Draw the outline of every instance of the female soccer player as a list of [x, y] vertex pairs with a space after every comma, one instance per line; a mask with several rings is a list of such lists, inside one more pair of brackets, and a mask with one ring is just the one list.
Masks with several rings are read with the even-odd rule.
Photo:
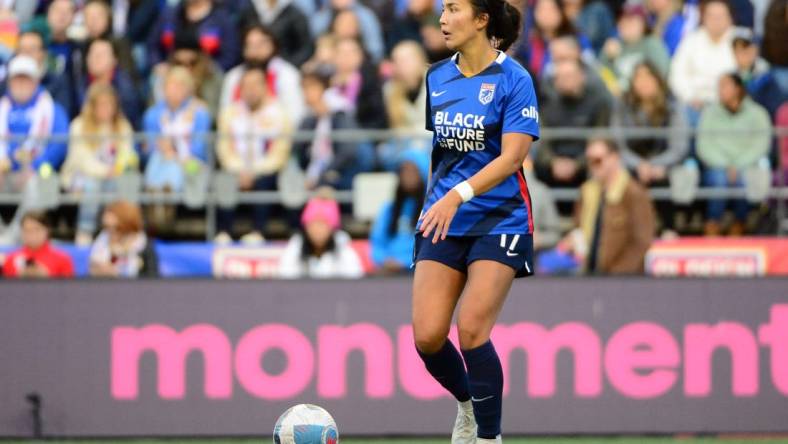
[[[517, 39], [521, 23], [520, 13], [504, 0], [445, 0], [440, 24], [448, 47], [458, 52], [450, 58], [434, 64], [427, 73], [427, 129], [434, 132], [430, 180], [414, 249], [413, 327], [416, 347], [428, 370], [438, 382], [455, 396], [459, 403], [452, 439], [454, 444], [500, 442], [503, 376], [500, 362], [489, 337], [514, 278], [532, 274], [532, 236], [533, 226], [529, 193], [522, 171], [522, 165], [532, 142], [539, 138], [538, 113], [532, 80], [526, 70], [503, 52]], [[459, 308], [458, 323], [461, 355], [447, 338], [454, 311], [463, 290], [465, 295]]]

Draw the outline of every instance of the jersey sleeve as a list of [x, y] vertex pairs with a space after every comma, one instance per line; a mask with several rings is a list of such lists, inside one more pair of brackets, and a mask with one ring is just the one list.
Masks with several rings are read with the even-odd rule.
[[531, 78], [527, 75], [516, 76], [511, 87], [507, 94], [504, 103], [502, 133], [523, 133], [531, 135], [534, 139], [534, 141], [539, 139], [539, 117], [538, 106], [535, 92]]
[[426, 91], [425, 110], [426, 119], [425, 122], [425, 129], [429, 131], [434, 131], [431, 109], [431, 104], [429, 82], [429, 70], [425, 77], [425, 83], [424, 81]]

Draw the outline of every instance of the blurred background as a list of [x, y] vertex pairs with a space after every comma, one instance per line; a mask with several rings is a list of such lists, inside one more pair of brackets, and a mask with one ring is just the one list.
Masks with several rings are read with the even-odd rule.
[[[407, 325], [413, 234], [427, 183], [432, 133], [425, 130], [425, 74], [429, 64], [450, 56], [439, 27], [440, 0], [0, 0], [0, 267], [0, 332], [17, 365], [1, 371], [0, 436], [34, 436], [37, 424], [49, 424], [50, 436], [161, 435], [247, 435], [266, 432], [278, 412], [297, 401], [323, 402], [340, 411], [340, 433], [356, 404], [370, 416], [350, 419], [350, 434], [436, 434], [434, 403], [395, 385], [326, 395], [317, 376], [287, 380], [291, 366], [317, 369], [320, 325], [375, 324], [382, 342], [340, 342], [339, 350], [362, 350], [339, 373], [361, 378], [400, 366], [405, 375], [418, 371], [401, 363], [401, 325]], [[687, 356], [651, 344], [661, 357], [632, 366], [677, 366], [695, 350], [683, 335], [695, 321], [708, 327], [700, 374], [720, 372], [707, 399], [678, 382], [648, 395], [657, 401], [618, 405], [607, 381], [600, 392], [559, 391], [556, 399], [546, 387], [516, 388], [523, 406], [569, 416], [561, 427], [540, 416], [517, 433], [637, 433], [788, 432], [784, 415], [788, 390], [788, 351], [781, 343], [788, 274], [788, 46], [788, 1], [776, 0], [514, 0], [524, 19], [520, 40], [508, 52], [530, 72], [538, 92], [541, 135], [524, 164], [535, 219], [536, 279], [516, 284], [504, 323], [532, 322], [541, 329], [509, 333], [528, 355], [545, 351], [527, 342], [545, 331], [555, 333], [558, 381], [572, 383], [574, 353], [647, 318], [662, 326], [634, 343], [666, 333]], [[264, 383], [293, 388], [262, 408], [252, 402], [254, 382], [232, 409], [206, 400], [226, 397], [200, 385], [213, 359], [205, 344], [236, 343], [247, 331], [268, 321], [286, 323], [304, 334], [293, 342], [252, 342]], [[137, 382], [137, 373], [114, 372], [114, 334], [126, 327], [135, 329], [143, 402], [127, 404], [109, 385]], [[166, 371], [171, 356], [187, 369], [191, 408], [170, 410]], [[205, 418], [233, 411], [242, 416], [259, 407], [265, 415], [236, 428], [216, 428]], [[557, 327], [574, 321], [590, 326], [583, 343], [560, 337]], [[40, 386], [58, 364], [68, 376], [47, 395]], [[190, 342], [189, 327], [214, 326], [202, 339]], [[591, 425], [578, 418], [610, 408], [608, 416]], [[65, 407], [83, 395], [84, 418]], [[385, 425], [386, 415], [405, 409], [414, 413]], [[635, 362], [615, 354], [603, 367]], [[57, 407], [42, 419], [41, 410], [53, 396]], [[753, 420], [751, 408], [773, 412]], [[401, 400], [385, 406], [375, 403], [390, 397]], [[531, 398], [547, 395], [547, 407]], [[604, 403], [583, 403], [599, 394]], [[263, 361], [267, 348], [281, 348]], [[246, 365], [236, 354], [234, 368]]]

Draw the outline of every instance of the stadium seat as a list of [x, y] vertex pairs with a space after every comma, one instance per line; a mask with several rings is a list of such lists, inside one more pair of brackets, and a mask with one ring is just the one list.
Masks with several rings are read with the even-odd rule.
[[353, 212], [354, 218], [358, 220], [371, 221], [376, 218], [383, 204], [393, 199], [395, 192], [398, 178], [397, 174], [389, 172], [384, 172], [380, 173], [362, 173], [358, 174], [354, 177], [352, 190]]

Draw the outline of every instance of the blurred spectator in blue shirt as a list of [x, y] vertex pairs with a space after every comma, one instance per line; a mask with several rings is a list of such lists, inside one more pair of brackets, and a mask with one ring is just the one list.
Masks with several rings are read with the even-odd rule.
[[145, 184], [149, 189], [178, 191], [182, 189], [185, 174], [198, 171], [207, 159], [207, 141], [205, 135], [211, 128], [211, 118], [210, 113], [204, 103], [194, 96], [195, 83], [189, 71], [185, 67], [176, 66], [168, 69], [164, 82], [164, 98], [145, 113], [143, 124], [144, 131], [150, 135], [145, 153], [148, 157], [145, 173]]
[[402, 153], [398, 174], [398, 183], [393, 201], [384, 204], [373, 225], [370, 235], [371, 256], [374, 263], [381, 273], [388, 274], [393, 274], [407, 271], [412, 262], [415, 228], [423, 203], [426, 185], [428, 178], [429, 158], [425, 151], [417, 150], [409, 150]]
[[[8, 71], [9, 77], [7, 93], [0, 100], [0, 174], [10, 171], [16, 172], [37, 171], [46, 164], [50, 169], [58, 170], [63, 161], [67, 152], [65, 140], [55, 141], [39, 140], [53, 135], [64, 136], [68, 134], [69, 121], [64, 110], [40, 84], [41, 73], [39, 65], [32, 57], [21, 55], [15, 57], [9, 64]], [[22, 137], [23, 140], [3, 140], [7, 137]]]
[[685, 27], [685, 19], [682, 13], [680, 0], [648, 0], [644, 3], [650, 13], [649, 22], [654, 34], [662, 39], [666, 46], [670, 55], [674, 54], [683, 36]]
[[733, 40], [733, 51], [737, 67], [736, 71], [742, 79], [751, 97], [757, 102], [766, 108], [770, 115], [774, 117], [779, 107], [788, 97], [788, 91], [782, 91], [772, 73], [769, 63], [759, 56], [759, 48], [754, 40], [754, 36], [751, 30], [744, 28], [737, 28]]

